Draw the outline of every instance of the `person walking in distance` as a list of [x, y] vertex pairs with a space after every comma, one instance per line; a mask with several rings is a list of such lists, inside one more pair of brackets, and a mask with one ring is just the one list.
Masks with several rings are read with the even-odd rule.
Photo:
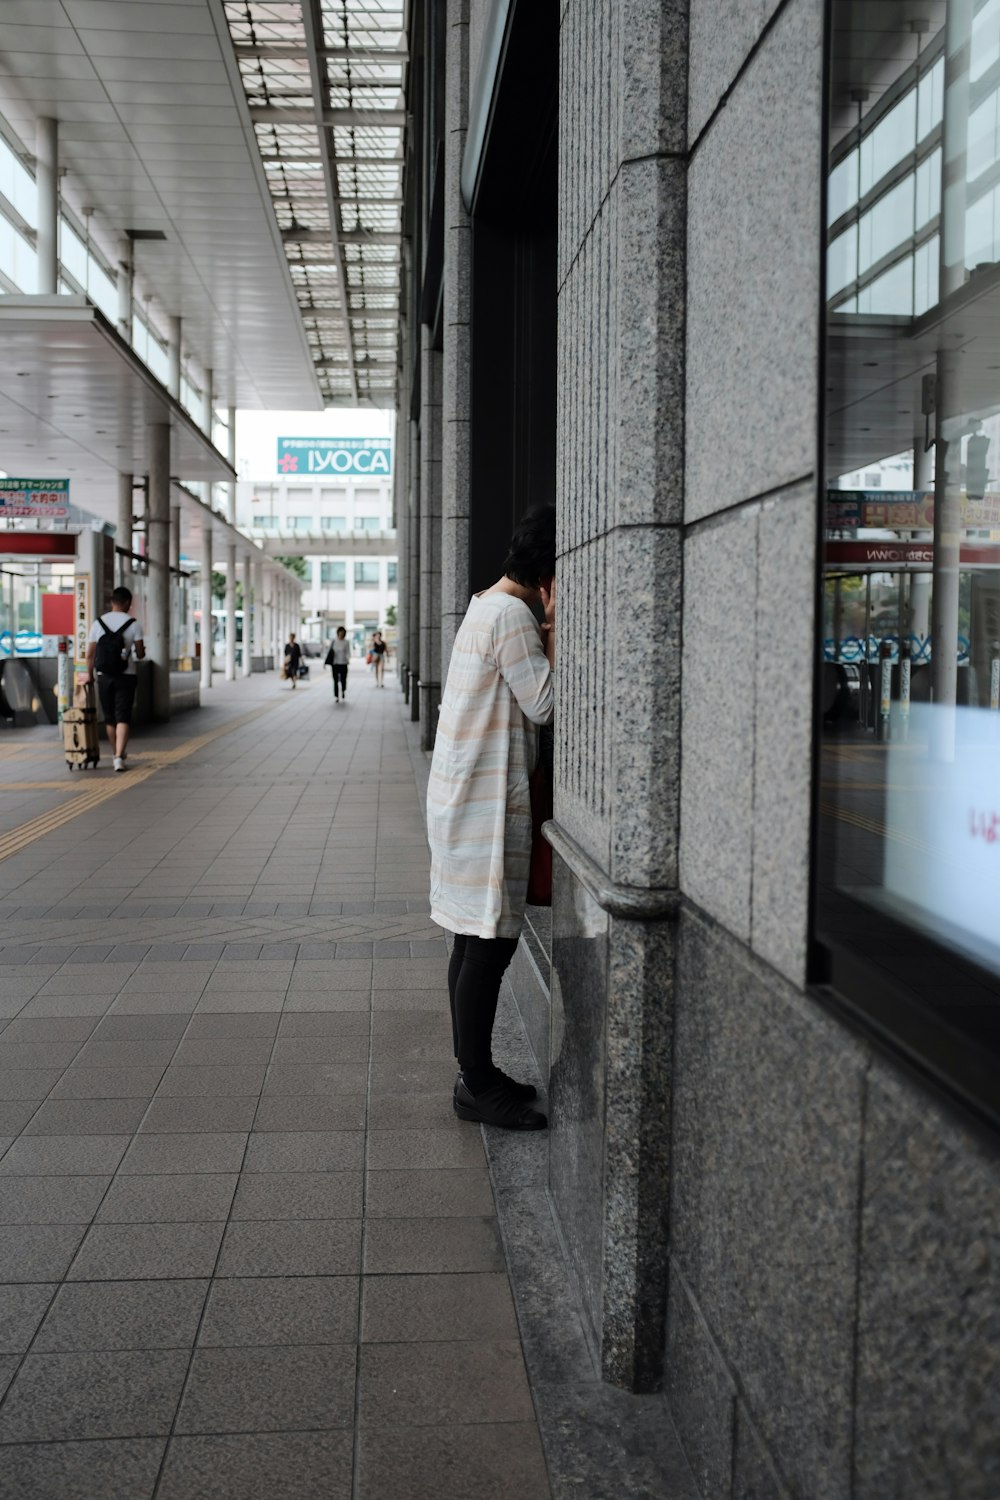
[[384, 675], [385, 663], [389, 655], [388, 647], [382, 636], [381, 631], [376, 630], [373, 635], [371, 650], [372, 654], [375, 677], [377, 687], [384, 687]]
[[284, 660], [285, 676], [291, 680], [292, 689], [296, 689], [299, 673], [299, 669], [302, 653], [301, 647], [297, 641], [295, 634], [291, 633], [284, 649]]
[[334, 701], [339, 704], [342, 695], [346, 704], [347, 673], [351, 650], [345, 627], [339, 626], [324, 663], [332, 668]]
[[458, 1118], [518, 1130], [544, 1129], [547, 1118], [533, 1106], [535, 1087], [509, 1078], [492, 1060], [492, 1035], [502, 977], [517, 947], [527, 897], [532, 835], [529, 779], [537, 764], [539, 727], [552, 721], [554, 709], [555, 613], [555, 509], [550, 506], [526, 514], [514, 533], [500, 580], [473, 597], [456, 637], [442, 701], [427, 795], [427, 831], [431, 854], [431, 919], [455, 935], [448, 975], [454, 1042], [460, 1070], [452, 1098]]
[[97, 687], [113, 757], [114, 772], [124, 772], [137, 683], [135, 660], [144, 658], [145, 652], [141, 624], [131, 615], [132, 595], [128, 588], [118, 587], [111, 595], [112, 609], [93, 622], [88, 638], [86, 683], [92, 683], [96, 672]]

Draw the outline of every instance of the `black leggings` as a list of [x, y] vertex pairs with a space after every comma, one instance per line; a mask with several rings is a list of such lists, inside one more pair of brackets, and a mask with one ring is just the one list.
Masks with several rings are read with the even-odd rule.
[[334, 698], [340, 697], [340, 691], [341, 689], [345, 698], [346, 696], [347, 678], [348, 668], [346, 664], [337, 664], [332, 664], [333, 686]]
[[448, 975], [455, 1053], [463, 1073], [484, 1080], [492, 1068], [491, 1043], [501, 981], [517, 947], [517, 939], [499, 938], [485, 939], [458, 933], [454, 940]]

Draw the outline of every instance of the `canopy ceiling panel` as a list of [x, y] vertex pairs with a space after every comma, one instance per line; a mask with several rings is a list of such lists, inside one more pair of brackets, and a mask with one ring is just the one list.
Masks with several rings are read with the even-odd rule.
[[[401, 270], [401, 229], [406, 57], [403, 0], [222, 0], [223, 6], [307, 338], [325, 400], [330, 404], [392, 405], [394, 399]], [[380, 314], [378, 332], [370, 315]]]
[[181, 316], [183, 345], [203, 368], [213, 368], [216, 405], [309, 409], [321, 403], [307, 339], [221, 7], [206, 0], [176, 3], [138, 0], [5, 0], [0, 9], [0, 110], [29, 152], [34, 149], [38, 116], [58, 118], [64, 197], [79, 215], [92, 209], [96, 222], [115, 239], [134, 229], [161, 232], [166, 240], [136, 243], [137, 274], [155, 294], [154, 314]]

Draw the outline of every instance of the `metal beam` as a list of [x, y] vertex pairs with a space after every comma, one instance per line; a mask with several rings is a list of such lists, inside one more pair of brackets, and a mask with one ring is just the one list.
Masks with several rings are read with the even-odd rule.
[[406, 111], [401, 109], [379, 109], [343, 108], [325, 109], [291, 106], [284, 108], [277, 106], [250, 106], [250, 115], [253, 123], [288, 124], [308, 123], [328, 128], [339, 127], [403, 127], [406, 122]]
[[[369, 167], [403, 167], [405, 163], [403, 156], [379, 156], [353, 155], [349, 158], [344, 158], [345, 164]], [[319, 167], [323, 165], [317, 153], [297, 155], [284, 153], [277, 155], [261, 153], [261, 159], [266, 164], [305, 164]]]
[[[405, 64], [410, 60], [407, 50], [356, 46], [320, 49], [318, 55], [320, 59], [341, 62], [356, 62], [396, 64]], [[234, 49], [237, 57], [268, 59], [294, 59], [308, 57], [308, 50], [295, 42], [285, 44], [269, 43], [260, 45], [248, 44], [237, 44]]]
[[[318, 128], [326, 123], [327, 113], [320, 102], [325, 98], [325, 69], [318, 56], [320, 42], [324, 35], [321, 0], [303, 0], [302, 9], [303, 26], [309, 54], [309, 66], [314, 100], [313, 119]], [[345, 259], [340, 241], [340, 218], [339, 183], [332, 135], [320, 129], [321, 143], [324, 155], [323, 166], [332, 245], [339, 285], [345, 287], [348, 282]], [[349, 374], [352, 394], [357, 400], [358, 390], [353, 333], [346, 305], [343, 305], [341, 322], [345, 349], [349, 364]], [[339, 111], [336, 113], [365, 114], [370, 112]]]
[[[337, 237], [341, 244], [396, 245], [400, 244], [401, 234], [392, 232], [372, 231], [363, 230], [341, 230]], [[282, 230], [282, 241], [287, 244], [330, 244], [335, 237], [325, 230], [313, 229]]]

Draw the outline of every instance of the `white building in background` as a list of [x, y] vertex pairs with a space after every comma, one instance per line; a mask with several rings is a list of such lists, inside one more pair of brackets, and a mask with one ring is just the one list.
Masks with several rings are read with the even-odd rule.
[[[303, 631], [306, 640], [327, 640], [341, 623], [359, 641], [376, 628], [386, 628], [388, 608], [397, 606], [397, 556], [365, 552], [357, 533], [367, 533], [383, 542], [386, 533], [393, 537], [391, 480], [337, 483], [291, 479], [252, 484], [242, 480], [237, 486], [237, 512], [239, 524], [261, 540], [287, 539], [288, 554], [303, 555], [309, 571], [301, 602], [305, 620]], [[310, 554], [308, 548], [311, 537], [324, 548], [337, 536], [352, 536], [352, 554]]]
[[[238, 523], [274, 552], [303, 557], [308, 571], [302, 602], [304, 621], [302, 635], [307, 642], [327, 641], [342, 624], [358, 648], [373, 629], [386, 629], [398, 602], [398, 571], [392, 510], [391, 441], [382, 435], [272, 436], [267, 445], [266, 478], [243, 477], [237, 485]], [[336, 538], [345, 537], [344, 553], [337, 551]], [[265, 466], [259, 459], [253, 466], [259, 474]], [[366, 537], [371, 539], [371, 551], [365, 548]]]

